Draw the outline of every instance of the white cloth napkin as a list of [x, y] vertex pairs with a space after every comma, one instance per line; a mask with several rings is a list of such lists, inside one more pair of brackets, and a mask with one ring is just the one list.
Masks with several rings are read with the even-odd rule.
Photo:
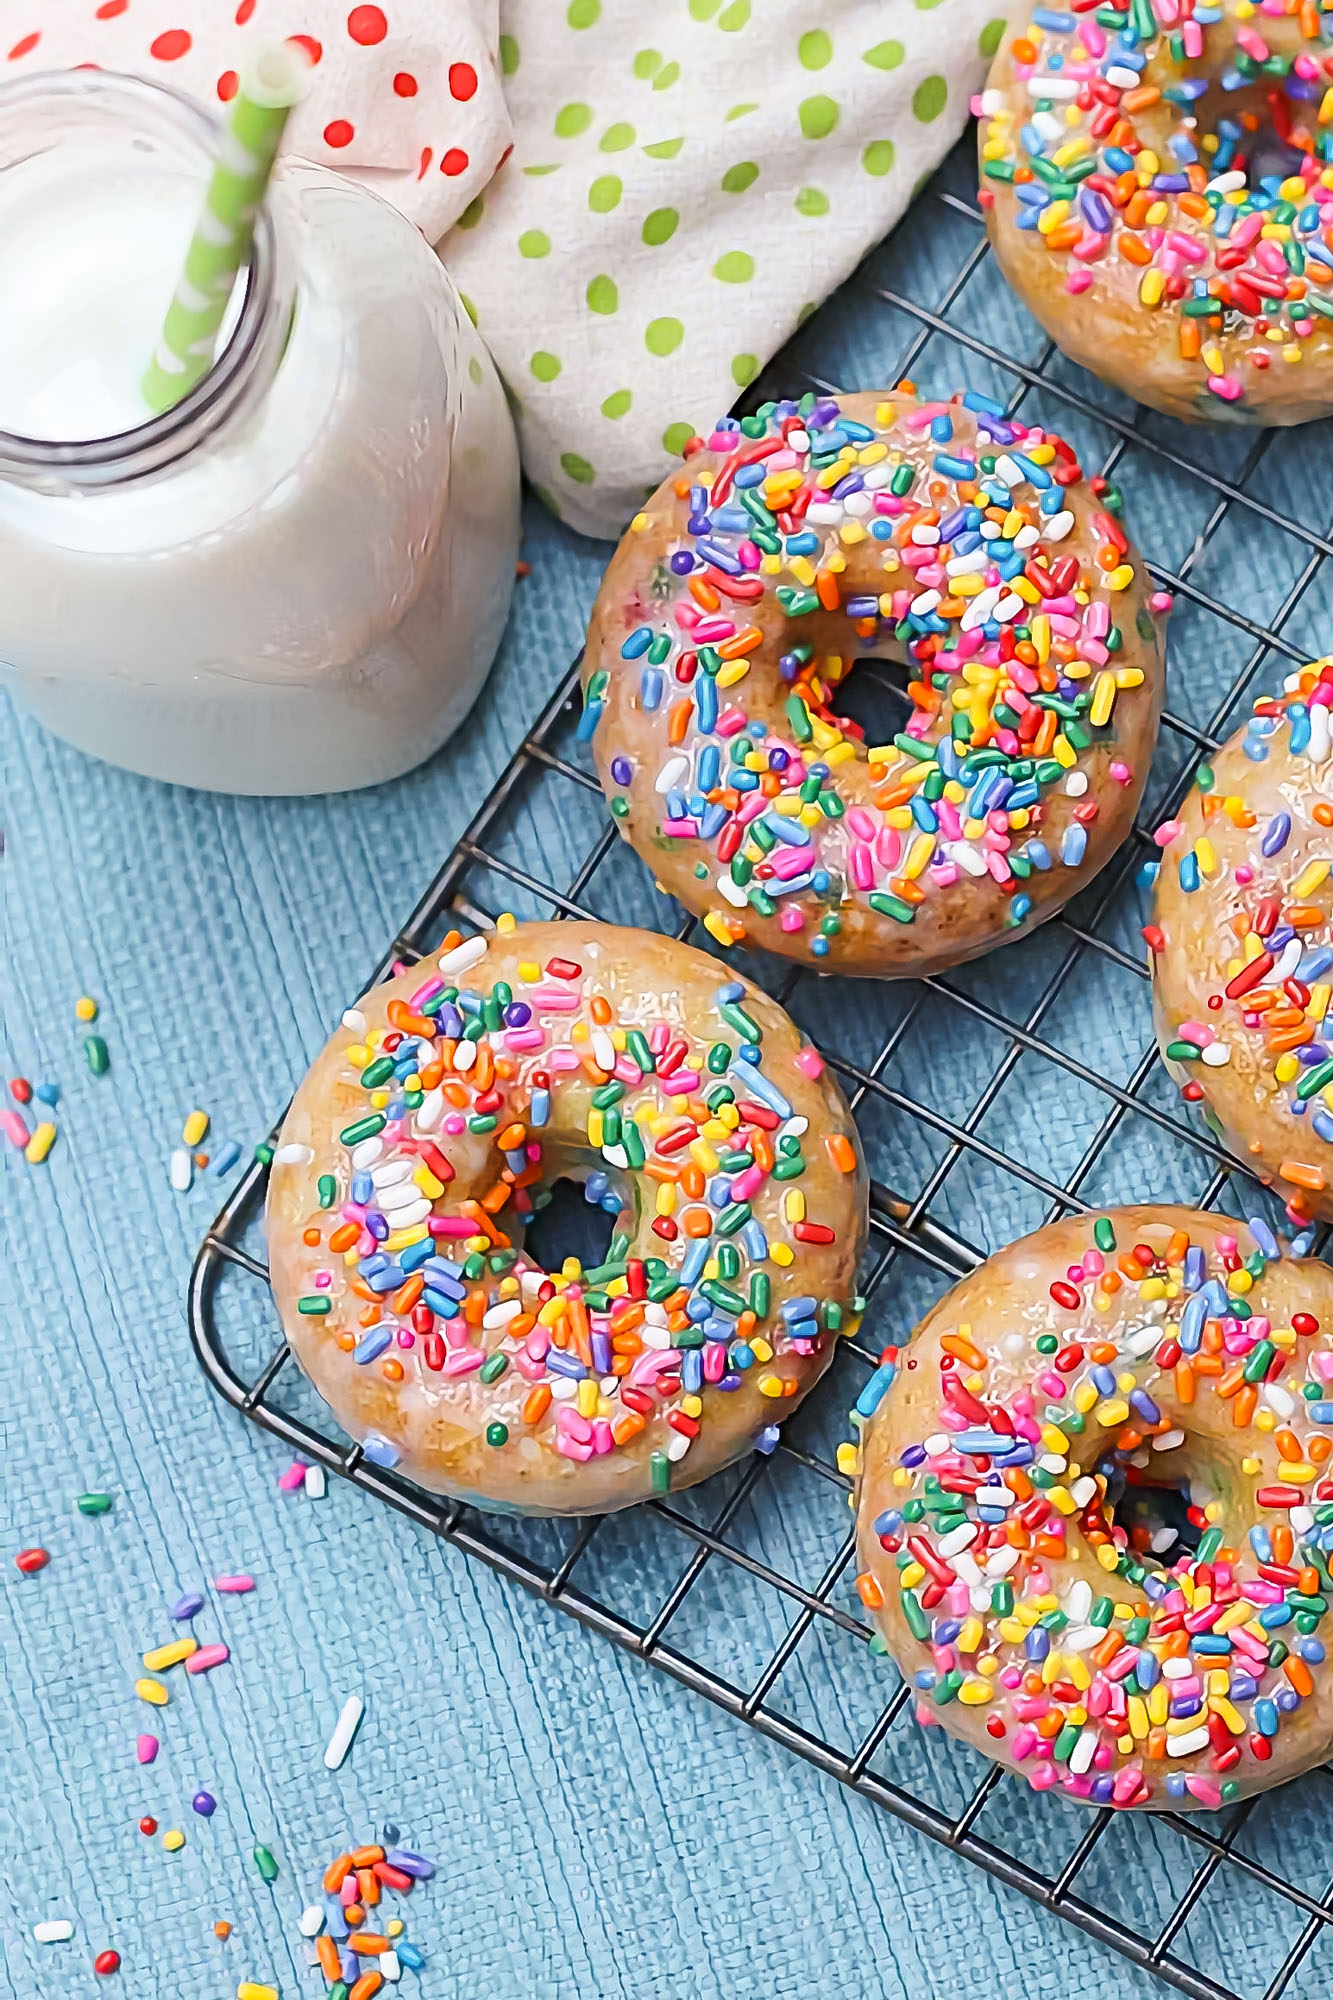
[[215, 106], [226, 97], [253, 36], [298, 36], [316, 58], [309, 94], [290, 126], [291, 149], [366, 181], [436, 240], [511, 390], [527, 474], [557, 513], [584, 533], [614, 537], [690, 435], [707, 431], [798, 323], [890, 228], [957, 136], [1003, 29], [1005, 0], [653, 0], [193, 0], [0, 0], [0, 75], [91, 62], [173, 83]]
[[513, 394], [526, 471], [559, 514], [586, 534], [615, 536], [691, 434], [707, 431], [801, 319], [840, 282], [901, 215], [916, 187], [958, 136], [1004, 25], [1000, 0], [716, 0], [503, 0], [505, 94], [516, 135], [514, 154], [440, 247]]
[[397, 206], [435, 242], [491, 178], [513, 139], [495, 57], [498, 40], [496, 0], [252, 0], [0, 0], [0, 78], [86, 64], [139, 76], [187, 92], [218, 112], [235, 92], [237, 72], [256, 39], [297, 39], [313, 61], [309, 93], [292, 117], [285, 143], [288, 151], [354, 175]]

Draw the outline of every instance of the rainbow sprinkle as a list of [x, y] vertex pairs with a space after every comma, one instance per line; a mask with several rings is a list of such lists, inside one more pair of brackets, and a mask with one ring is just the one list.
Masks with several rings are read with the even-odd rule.
[[[1160, 641], [1119, 516], [1120, 494], [1099, 478], [1086, 482], [1074, 448], [1056, 434], [1006, 418], [999, 405], [974, 391], [948, 402], [917, 403], [906, 384], [862, 423], [830, 396], [764, 404], [753, 418], [723, 420], [684, 454], [715, 453], [633, 521], [630, 537], [674, 520], [664, 557], [607, 621], [617, 637], [587, 656], [582, 740], [593, 740], [613, 813], [655, 859], [677, 850], [692, 860], [705, 926], [723, 947], [752, 934], [789, 955], [834, 956], [850, 908], [893, 933], [963, 884], [974, 902], [982, 886], [995, 939], [1048, 915], [1058, 900], [1037, 885], [1083, 866], [1101, 809], [1088, 769], [1112, 745], [1106, 784], [1136, 798], [1144, 773], [1113, 753], [1122, 701], [1156, 701]], [[878, 650], [911, 662], [911, 715], [889, 743], [866, 745], [860, 726], [832, 712], [833, 694], [859, 655]], [[657, 746], [639, 759], [616, 736], [627, 708], [650, 722]], [[689, 902], [690, 884], [669, 885]]]
[[[1179, 358], [1199, 366], [1198, 415], [1216, 420], [1226, 410], [1257, 421], [1263, 412], [1241, 408], [1273, 364], [1300, 364], [1307, 344], [1333, 317], [1333, 57], [1326, 53], [1327, 9], [1305, 0], [1203, 6], [1188, 0], [1077, 0], [1068, 10], [1039, 6], [1010, 44], [1013, 86], [986, 89], [973, 105], [981, 120], [982, 205], [996, 209], [998, 187], [1011, 190], [1004, 203], [1005, 226], [1035, 234], [1095, 322], [1099, 301], [1117, 315], [1125, 264], [1138, 273], [1137, 306], [1173, 318]], [[1294, 20], [1307, 46], [1294, 54], [1269, 46], [1265, 25]]]
[[[1121, 1808], [1182, 1801], [1217, 1807], [1253, 1788], [1282, 1731], [1314, 1694], [1326, 1647], [1317, 1635], [1333, 1593], [1327, 1553], [1333, 1549], [1333, 1356], [1309, 1311], [1277, 1324], [1263, 1312], [1264, 1277], [1283, 1252], [1262, 1218], [1250, 1221], [1251, 1253], [1209, 1218], [1204, 1242], [1167, 1223], [1150, 1225], [1126, 1216], [1158, 1244], [1118, 1242], [1117, 1217], [1090, 1220], [1081, 1260], [1048, 1285], [1038, 1275], [994, 1346], [939, 1311], [927, 1326], [939, 1376], [931, 1430], [878, 1458], [874, 1493], [862, 1492], [860, 1597], [873, 1613], [896, 1597], [912, 1643], [899, 1662], [917, 1692], [919, 1720], [938, 1723], [953, 1703], [985, 1710], [986, 1735], [1033, 1787]], [[1189, 1500], [1190, 1408], [1203, 1396], [1228, 1404], [1242, 1489], [1233, 1520], [1219, 1498], [1189, 1503], [1187, 1530], [1118, 1518], [1170, 1479], [1167, 1454], [1183, 1451], [1176, 1487]], [[892, 1350], [857, 1404], [856, 1423], [873, 1421], [899, 1370]], [[1106, 1582], [1102, 1593], [1064, 1567], [1081, 1549], [1091, 1552]], [[1039, 1262], [1040, 1234], [1027, 1247]]]
[[[1209, 1115], [1208, 1077], [1230, 1066], [1239, 1035], [1262, 1051], [1273, 1094], [1263, 1117], [1285, 1128], [1294, 1153], [1279, 1163], [1290, 1215], [1298, 1224], [1307, 1220], [1328, 1190], [1327, 1150], [1333, 1143], [1333, 1042], [1324, 1034], [1333, 974], [1333, 922], [1327, 909], [1330, 860], [1312, 850], [1311, 832], [1333, 828], [1333, 805], [1318, 797], [1311, 804], [1259, 815], [1241, 794], [1220, 791], [1212, 767], [1204, 766], [1195, 779], [1203, 831], [1186, 845], [1180, 819], [1165, 822], [1154, 837], [1164, 853], [1173, 849], [1179, 887], [1186, 896], [1225, 887], [1225, 907], [1217, 913], [1226, 977], [1207, 998], [1205, 1020], [1163, 1018], [1162, 1053], [1183, 1097]], [[1326, 658], [1289, 677], [1281, 695], [1257, 699], [1251, 719], [1233, 740], [1248, 763], [1261, 766], [1273, 754], [1320, 765], [1328, 760], [1333, 699], [1333, 661]], [[1255, 834], [1249, 859], [1225, 869], [1207, 832], [1217, 814], [1227, 826]], [[1154, 923], [1143, 931], [1158, 971], [1170, 944], [1164, 928]]]
[[[665, 998], [632, 1003], [622, 1020], [599, 989], [597, 958], [517, 959], [517, 980], [477, 983], [489, 941], [452, 933], [410, 997], [389, 999], [385, 1030], [354, 1011], [339, 1081], [363, 1092], [364, 1107], [334, 1135], [317, 1177], [319, 1208], [308, 1217], [301, 1314], [327, 1320], [349, 1364], [392, 1383], [473, 1378], [486, 1390], [477, 1424], [490, 1447], [531, 1455], [534, 1440], [579, 1463], [647, 1442], [653, 1490], [664, 1493], [707, 1422], [710, 1398], [735, 1394], [752, 1373], [760, 1397], [759, 1446], [772, 1449], [774, 1420], [823, 1368], [836, 1334], [851, 1327], [848, 1297], [804, 1279], [854, 1263], [861, 1239], [847, 1230], [842, 1199], [832, 1222], [813, 1213], [802, 1185], [815, 1146], [850, 1190], [863, 1172], [851, 1127], [813, 1134], [785, 1092], [824, 1073], [814, 1048], [797, 1048], [790, 1077], [776, 1073], [741, 981], [719, 985], [705, 1036]], [[606, 1260], [586, 1271], [575, 1258], [548, 1275], [511, 1238], [549, 1199], [546, 1141], [554, 1133], [555, 1173], [578, 1174], [561, 1099], [572, 1090], [587, 1107], [581, 1139], [594, 1164], [584, 1177], [584, 1198], [616, 1217]], [[478, 1136], [494, 1147], [493, 1181], [480, 1194], [459, 1194], [476, 1169], [455, 1167], [451, 1151], [474, 1159]], [[371, 1462], [392, 1467], [403, 1455], [392, 1439], [375, 1433], [362, 1441]], [[276, 1162], [309, 1163], [308, 1148], [279, 1146]]]

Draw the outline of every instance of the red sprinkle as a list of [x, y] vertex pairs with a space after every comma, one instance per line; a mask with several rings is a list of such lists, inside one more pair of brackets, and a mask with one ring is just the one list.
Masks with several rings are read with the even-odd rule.
[[16, 1567], [24, 1574], [34, 1574], [45, 1568], [50, 1560], [49, 1553], [42, 1547], [33, 1547], [20, 1551], [15, 1558]]
[[1050, 1295], [1056, 1303], [1071, 1311], [1077, 1309], [1081, 1302], [1080, 1294], [1070, 1283], [1058, 1279], [1050, 1285]]
[[151, 1816], [146, 1815], [138, 1821], [139, 1831], [146, 1836], [151, 1836], [156, 1833], [158, 1826], [157, 1820]]
[[1293, 1315], [1291, 1324], [1294, 1332], [1301, 1337], [1309, 1337], [1318, 1331], [1319, 1322], [1316, 1317], [1306, 1312], [1300, 1312]]
[[121, 1962], [120, 1956], [114, 1949], [107, 1949], [98, 1954], [94, 1961], [94, 1972], [101, 1976], [109, 1976], [120, 1970]]

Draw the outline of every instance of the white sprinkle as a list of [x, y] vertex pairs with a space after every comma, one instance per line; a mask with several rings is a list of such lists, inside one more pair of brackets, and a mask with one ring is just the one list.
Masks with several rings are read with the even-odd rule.
[[315, 1158], [313, 1148], [301, 1143], [289, 1143], [276, 1149], [274, 1159], [275, 1164], [284, 1165], [306, 1165]]
[[1172, 1429], [1153, 1438], [1151, 1442], [1151, 1448], [1156, 1451], [1168, 1451], [1179, 1447], [1185, 1440], [1185, 1432], [1181, 1429]]
[[1075, 1653], [1079, 1653], [1087, 1650], [1105, 1636], [1104, 1628], [1090, 1624], [1083, 1624], [1071, 1628], [1061, 1635], [1060, 1644], [1063, 1649]]
[[954, 863], [965, 873], [978, 878], [988, 872], [985, 859], [973, 846], [964, 841], [943, 843], [943, 850], [948, 860]]
[[417, 1131], [421, 1133], [435, 1132], [444, 1117], [445, 1103], [442, 1087], [436, 1087], [426, 1094], [416, 1114], [415, 1121]]
[[1080, 1624], [1086, 1621], [1093, 1601], [1091, 1587], [1087, 1580], [1079, 1578], [1071, 1585], [1062, 1608], [1072, 1624]]
[[610, 1164], [620, 1169], [627, 1169], [629, 1165], [628, 1154], [621, 1144], [609, 1145], [604, 1144], [601, 1150], [602, 1157]]
[[896, 467], [891, 462], [885, 462], [867, 469], [863, 475], [863, 490], [872, 493], [882, 490], [890, 484]]
[[1071, 771], [1064, 787], [1067, 796], [1074, 797], [1081, 797], [1087, 793], [1089, 781], [1087, 774], [1082, 771]]
[[1155, 1554], [1165, 1554], [1174, 1544], [1176, 1540], [1176, 1531], [1169, 1526], [1165, 1526], [1155, 1531], [1150, 1540], [1151, 1551]]
[[344, 1011], [341, 1017], [341, 1025], [353, 1033], [359, 1035], [365, 1031], [367, 1024], [366, 1016], [358, 1009], [352, 1008]]
[[1304, 947], [1299, 936], [1290, 940], [1280, 956], [1269, 977], [1270, 983], [1275, 986], [1293, 977], [1304, 953]]
[[1017, 1496], [1003, 1485], [994, 1487], [981, 1487], [974, 1496], [977, 1506], [996, 1509], [1007, 1509], [1015, 1504]]
[[483, 935], [477, 935], [466, 939], [442, 956], [438, 962], [440, 972], [450, 977], [463, 973], [481, 960], [488, 950], [488, 939]]
[[312, 1464], [306, 1468], [304, 1487], [306, 1496], [313, 1499], [323, 1499], [327, 1491], [327, 1478], [322, 1466]]
[[[1233, 169], [1216, 176], [1207, 185], [1207, 193], [1220, 195], [1238, 190], [1246, 186], [1246, 175], [1244, 170]], [[1108, 70], [1107, 77], [1109, 81], [1113, 73]]]
[[360, 1142], [353, 1148], [350, 1158], [353, 1169], [359, 1171], [369, 1168], [384, 1154], [385, 1148], [383, 1139], [376, 1134]]
[[978, 1531], [978, 1525], [968, 1520], [939, 1539], [936, 1545], [938, 1554], [946, 1559], [965, 1551], [976, 1538]]
[[933, 612], [942, 600], [939, 590], [932, 589], [921, 593], [910, 602], [909, 609], [912, 614], [923, 616]]
[[689, 769], [689, 760], [685, 755], [677, 754], [667, 759], [661, 768], [655, 781], [655, 789], [660, 794], [664, 794], [676, 786], [687, 776]]
[[458, 1042], [453, 1055], [453, 1064], [456, 1071], [469, 1071], [476, 1063], [478, 1046], [476, 1042], [464, 1039]]
[[1260, 1400], [1262, 1404], [1266, 1404], [1285, 1420], [1289, 1420], [1295, 1412], [1296, 1402], [1294, 1397], [1277, 1383], [1265, 1384]]
[[802, 1138], [809, 1129], [809, 1121], [804, 1115], [795, 1115], [785, 1121], [779, 1129], [778, 1137], [780, 1141], [789, 1137]]
[[926, 1439], [924, 1447], [929, 1457], [939, 1457], [950, 1451], [952, 1447], [952, 1439], [945, 1433], [934, 1433]]
[[523, 1304], [521, 1298], [514, 1298], [499, 1302], [488, 1309], [483, 1316], [482, 1323], [483, 1329], [488, 1331], [498, 1329], [506, 1326], [523, 1313]]
[[1061, 541], [1071, 532], [1074, 525], [1074, 514], [1067, 510], [1044, 519], [1042, 527], [1042, 536], [1045, 541]]
[[427, 1199], [413, 1181], [407, 1180], [400, 1184], [392, 1185], [376, 1190], [377, 1206], [388, 1216], [396, 1216], [403, 1211], [416, 1208], [421, 1201]]
[[344, 1704], [324, 1754], [324, 1764], [330, 1771], [339, 1769], [348, 1755], [365, 1711], [365, 1704], [361, 1697], [352, 1694]]
[[192, 1154], [184, 1147], [173, 1150], [170, 1156], [169, 1169], [170, 1186], [176, 1191], [182, 1193], [189, 1191], [193, 1182], [194, 1172]]
[[1098, 1729], [1090, 1725], [1083, 1729], [1069, 1757], [1069, 1770], [1076, 1775], [1082, 1775], [1089, 1769], [1098, 1741]]
[[401, 1976], [401, 1965], [396, 1952], [391, 1950], [380, 1954], [375, 1962], [375, 1967], [388, 1983], [397, 1983]]
[[969, 1551], [964, 1550], [954, 1556], [953, 1561], [956, 1572], [961, 1582], [970, 1586], [980, 1585], [984, 1580], [980, 1569]]
[[873, 498], [870, 492], [863, 491], [845, 496], [842, 505], [847, 515], [858, 519], [867, 517], [871, 513], [873, 506]]
[[36, 1941], [44, 1944], [67, 1941], [72, 1937], [74, 1927], [72, 1921], [65, 1919], [54, 1919], [40, 1922], [33, 1927], [33, 1936]]
[[395, 1187], [410, 1180], [415, 1166], [411, 1158], [386, 1160], [371, 1170], [372, 1185], [378, 1190]]
[[933, 546], [938, 545], [941, 539], [939, 526], [925, 525], [917, 525], [912, 528], [910, 538], [913, 543], [920, 546]]
[[1310, 736], [1306, 754], [1313, 763], [1321, 763], [1328, 757], [1330, 745], [1330, 711], [1325, 705], [1313, 705], [1309, 707]]
[[1074, 1482], [1070, 1489], [1071, 1496], [1079, 1508], [1083, 1508], [1096, 1498], [1099, 1490], [1097, 1482], [1091, 1475], [1086, 1475]]
[[1067, 1468], [1067, 1459], [1063, 1454], [1047, 1453], [1040, 1456], [1037, 1462], [1043, 1470], [1057, 1477], [1063, 1475]]
[[1167, 1744], [1168, 1756], [1177, 1758], [1193, 1754], [1197, 1751], [1208, 1748], [1210, 1740], [1209, 1729], [1205, 1726], [1174, 1737], [1168, 1735]]
[[1027, 81], [1027, 92], [1032, 99], [1065, 102], [1077, 97], [1080, 86], [1075, 80], [1050, 75], [1030, 76]]
[[1147, 1326], [1138, 1329], [1127, 1336], [1124, 1343], [1128, 1356], [1135, 1359], [1140, 1358], [1156, 1345], [1159, 1337], [1159, 1329], [1155, 1326]]
[[1314, 1526], [1314, 1511], [1305, 1505], [1294, 1507], [1290, 1510], [1290, 1524], [1295, 1532], [1299, 1535], [1307, 1535]]
[[1001, 454], [996, 462], [995, 473], [1004, 485], [1012, 490], [1025, 482], [1026, 476], [1022, 469], [1008, 452]]
[[981, 113], [986, 116], [994, 116], [1004, 108], [1004, 100], [1001, 92], [994, 88], [987, 88], [981, 95], [980, 101]]
[[1190, 1660], [1182, 1658], [1173, 1658], [1162, 1662], [1161, 1670], [1164, 1678], [1171, 1680], [1189, 1678], [1195, 1673], [1195, 1666]]
[[608, 1072], [614, 1071], [616, 1062], [616, 1051], [611, 1037], [605, 1028], [597, 1027], [591, 1032], [591, 1043], [594, 1059], [600, 1068]]
[[985, 1569], [986, 1578], [993, 1579], [1007, 1575], [1016, 1565], [1019, 1559], [1019, 1551], [1009, 1547], [1004, 1547], [988, 1558]]
[[806, 511], [805, 519], [813, 523], [827, 525], [835, 525], [841, 522], [844, 517], [843, 503], [810, 503]]
[[733, 880], [728, 873], [722, 873], [717, 879], [714, 885], [718, 893], [737, 909], [746, 907], [747, 901], [745, 889]]
[[1019, 613], [1026, 613], [1027, 607], [1024, 600], [1015, 593], [1009, 592], [1002, 596], [994, 608], [993, 617], [1000, 622], [1011, 622]]
[[[1112, 65], [1104, 72], [1106, 81], [1119, 89], [1132, 89], [1137, 87], [1141, 80], [1137, 71], [1122, 65]], [[1242, 172], [1235, 176], [1223, 176], [1209, 184], [1214, 190], [1225, 191], [1220, 182], [1224, 181], [1229, 185], [1245, 186], [1245, 177]]]
[[577, 1394], [577, 1383], [569, 1377], [560, 1377], [551, 1381], [549, 1385], [553, 1399], [560, 1401], [571, 1401]]
[[320, 1906], [310, 1905], [303, 1910], [298, 1921], [298, 1927], [301, 1937], [312, 1938], [318, 1936], [324, 1927], [326, 1919], [324, 1910]]
[[787, 439], [787, 446], [794, 452], [800, 454], [809, 450], [810, 442], [809, 435], [802, 430], [797, 429], [789, 433]]
[[1224, 1067], [1231, 1061], [1231, 1051], [1228, 1045], [1219, 1041], [1215, 1041], [1207, 1046], [1202, 1052], [1200, 1060], [1208, 1067]]
[[684, 1434], [673, 1432], [667, 1443], [667, 1454], [670, 1462], [677, 1462], [683, 1458], [689, 1450], [692, 1440]]
[[1035, 111], [1029, 121], [1045, 140], [1055, 144], [1061, 141], [1067, 136], [1067, 128], [1049, 111]]
[[984, 572], [989, 565], [990, 557], [984, 549], [977, 548], [965, 555], [953, 558], [946, 564], [946, 573], [950, 578], [966, 574], [978, 574]]

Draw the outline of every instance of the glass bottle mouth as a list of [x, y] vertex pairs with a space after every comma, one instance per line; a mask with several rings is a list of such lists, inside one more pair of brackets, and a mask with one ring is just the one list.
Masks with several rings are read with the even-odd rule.
[[[217, 429], [239, 405], [269, 360], [275, 366], [285, 337], [284, 316], [277, 311], [277, 244], [267, 203], [256, 218], [251, 259], [241, 274], [241, 304], [225, 346], [208, 372], [178, 404], [127, 431], [84, 441], [51, 441], [0, 430], [0, 479], [50, 491], [103, 487], [146, 476], [172, 463]], [[0, 85], [0, 174], [10, 163], [57, 147], [65, 137], [85, 137], [100, 124], [123, 139], [127, 129], [144, 145], [156, 139], [181, 143], [180, 158], [196, 166], [213, 160], [221, 143], [222, 123], [194, 100], [170, 88], [101, 69], [38, 73]]]

